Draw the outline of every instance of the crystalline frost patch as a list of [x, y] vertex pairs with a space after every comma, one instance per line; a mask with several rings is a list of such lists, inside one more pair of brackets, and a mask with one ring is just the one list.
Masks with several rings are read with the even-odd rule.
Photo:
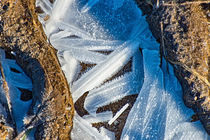
[[[36, 0], [36, 6], [41, 8], [44, 12], [39, 15], [39, 19], [42, 24], [49, 41], [58, 51], [58, 57], [64, 72], [69, 83], [74, 102], [77, 102], [86, 92], [87, 96], [84, 100], [84, 108], [90, 115], [80, 116], [77, 111], [74, 120], [74, 127], [72, 133], [72, 139], [88, 139], [92, 140], [107, 139], [115, 139], [112, 132], [103, 127], [98, 130], [91, 125], [90, 123], [108, 121], [111, 125], [115, 119], [111, 111], [98, 113], [97, 109], [118, 101], [124, 97], [130, 95], [139, 94], [129, 114], [121, 136], [122, 140], [149, 139], [203, 139], [207, 139], [207, 135], [201, 127], [200, 123], [195, 124], [191, 123], [187, 119], [194, 113], [185, 107], [182, 101], [181, 88], [173, 72], [172, 66], [163, 60], [162, 66], [160, 66], [159, 45], [155, 40], [150, 31], [147, 23], [141, 11], [133, 0], [55, 0], [53, 4], [48, 0]], [[122, 108], [124, 110], [130, 105], [128, 104]], [[125, 69], [129, 63], [129, 70]], [[121, 114], [121, 109], [117, 113]], [[50, 18], [45, 20], [47, 16]]]

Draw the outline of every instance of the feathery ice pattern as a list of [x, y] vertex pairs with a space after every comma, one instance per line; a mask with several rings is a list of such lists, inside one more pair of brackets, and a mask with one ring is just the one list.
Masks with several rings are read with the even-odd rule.
[[[58, 51], [58, 57], [66, 77], [69, 83], [74, 102], [76, 102], [84, 93], [89, 92], [84, 102], [84, 107], [90, 114], [83, 117], [76, 113], [74, 120], [74, 127], [72, 133], [72, 139], [88, 139], [92, 140], [111, 139], [115, 139], [113, 132], [101, 127], [99, 131], [90, 124], [93, 123], [107, 121], [111, 124], [127, 107], [127, 103], [114, 117], [111, 111], [96, 113], [98, 108], [117, 101], [128, 95], [138, 94], [136, 101], [131, 110], [125, 124], [121, 137], [122, 140], [141, 139], [184, 139], [182, 140], [191, 139], [207, 139], [208, 135], [204, 131], [199, 122], [195, 123], [190, 123], [188, 119], [193, 113], [191, 110], [185, 107], [182, 101], [182, 90], [174, 74], [172, 66], [163, 59], [160, 66], [159, 45], [155, 40], [150, 31], [144, 16], [133, 0], [55, 0], [53, 4], [48, 0], [36, 0], [36, 6], [41, 8], [44, 12], [39, 15], [39, 19], [42, 24], [49, 41]], [[124, 66], [130, 63], [130, 69], [125, 71]], [[84, 68], [84, 64], [89, 67]], [[124, 72], [119, 74], [120, 70]]]

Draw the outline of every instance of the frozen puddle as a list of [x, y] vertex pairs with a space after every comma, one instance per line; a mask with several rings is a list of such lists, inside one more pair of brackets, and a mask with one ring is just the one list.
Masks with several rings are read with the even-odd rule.
[[72, 132], [72, 140], [90, 140], [115, 139], [115, 134], [111, 131], [104, 127], [96, 128], [92, 126], [93, 123], [106, 122], [110, 125], [114, 125], [116, 120], [127, 108], [130, 104], [126, 104], [115, 113], [111, 111], [97, 112], [99, 108], [118, 101], [126, 96], [139, 94], [127, 118], [121, 137], [122, 140], [143, 140], [148, 139], [155, 140], [159, 139], [172, 140], [207, 140], [209, 137], [199, 122], [191, 123], [189, 118], [193, 115], [193, 111], [185, 107], [182, 98], [182, 90], [174, 74], [172, 66], [163, 60], [160, 65], [159, 45], [152, 36], [144, 16], [133, 0], [55, 0], [53, 4], [48, 0], [37, 0], [36, 5], [42, 9], [43, 13], [39, 15], [39, 19], [42, 24], [49, 41], [58, 51], [58, 57], [64, 72], [69, 83], [71, 92], [75, 103], [86, 93], [86, 97], [82, 105], [84, 109], [88, 112], [85, 116], [79, 114], [80, 109], [75, 111], [74, 124]]
[[5, 125], [10, 127], [16, 129], [17, 133], [19, 133], [24, 130], [24, 124], [23, 120], [27, 113], [29, 108], [32, 101], [32, 82], [31, 80], [18, 65], [13, 57], [14, 57], [12, 53], [10, 52], [5, 52], [4, 50], [0, 49], [0, 69], [1, 67], [0, 76], [0, 116], [2, 120], [7, 120], [5, 121], [9, 124], [5, 124]]

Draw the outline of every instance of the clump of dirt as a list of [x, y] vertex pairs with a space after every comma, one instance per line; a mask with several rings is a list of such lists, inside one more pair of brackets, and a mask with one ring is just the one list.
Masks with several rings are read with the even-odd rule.
[[174, 65], [175, 72], [182, 86], [183, 90], [183, 98], [185, 105], [193, 109], [196, 114], [202, 123], [207, 132], [210, 134], [210, 94], [209, 90], [210, 86], [209, 63], [210, 59], [210, 52], [209, 42], [210, 40], [208, 36], [209, 32], [208, 25], [209, 27], [209, 19], [210, 13], [209, 9], [210, 5], [207, 1], [188, 1], [178, 0], [174, 1], [170, 0], [160, 0], [155, 2], [148, 0], [144, 1], [136, 0], [139, 6], [147, 16], [147, 20], [149, 24], [151, 30], [153, 34], [157, 40], [161, 45], [160, 49], [161, 53], [168, 61]]
[[[36, 128], [35, 137], [37, 139], [70, 139], [70, 133], [73, 124], [72, 120], [74, 112], [74, 108], [73, 103], [67, 81], [66, 80], [62, 71], [56, 55], [56, 51], [47, 43], [46, 38], [41, 25], [38, 21], [35, 6], [35, 0], [17, 0], [4, 0], [0, 2], [0, 47], [6, 50], [15, 52], [16, 56], [16, 60], [23, 69], [32, 80], [33, 85], [32, 98], [32, 104], [30, 109], [28, 113], [28, 119], [23, 132], [17, 135], [13, 134], [17, 136], [18, 140], [24, 132], [34, 127]], [[0, 133], [0, 137], [3, 138], [1, 135], [7, 138], [11, 136], [14, 138], [7, 130], [2, 123], [0, 126], [0, 131], [5, 133]]]

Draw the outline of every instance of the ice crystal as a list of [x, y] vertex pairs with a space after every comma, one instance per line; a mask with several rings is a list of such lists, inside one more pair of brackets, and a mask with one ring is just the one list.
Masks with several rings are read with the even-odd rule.
[[[150, 31], [144, 16], [133, 0], [57, 0], [52, 4], [47, 0], [37, 0], [36, 4], [45, 11], [39, 15], [39, 19], [42, 24], [49, 41], [58, 51], [58, 57], [64, 72], [69, 83], [74, 102], [81, 98], [85, 93], [88, 93], [84, 103], [84, 108], [88, 111], [89, 115], [83, 117], [76, 113], [74, 120], [74, 127], [72, 133], [72, 139], [86, 139], [95, 140], [103, 139], [107, 135], [106, 139], [115, 139], [109, 131], [104, 128], [100, 128], [101, 133], [95, 128], [90, 123], [107, 121], [111, 123], [124, 111], [128, 104], [122, 110], [118, 112], [116, 117], [110, 118], [110, 112], [96, 112], [99, 108], [110, 104], [119, 100], [128, 95], [138, 94], [138, 97], [128, 116], [121, 138], [124, 139], [188, 139], [192, 131], [194, 134], [193, 139], [206, 139], [208, 135], [201, 131], [200, 126], [188, 122], [187, 118], [192, 114], [191, 110], [187, 109], [181, 101], [181, 88], [174, 75], [172, 67], [169, 65], [160, 66], [159, 45], [155, 40]], [[129, 64], [129, 70], [124, 69], [127, 64]], [[51, 18], [45, 20], [46, 15]], [[183, 131], [186, 126], [187, 130]]]
[[24, 91], [32, 92], [32, 82], [31, 80], [18, 65], [14, 59], [6, 58], [5, 51], [1, 49], [0, 50], [0, 55], [1, 73], [0, 77], [2, 82], [1, 84], [0, 82], [1, 90], [0, 92], [1, 100], [0, 104], [6, 102], [8, 105], [11, 114], [10, 114], [17, 128], [17, 132], [21, 132], [23, 130], [24, 122], [23, 123], [24, 117], [25, 117], [31, 103], [30, 99], [25, 100], [20, 98]]
[[124, 107], [120, 109], [112, 119], [110, 119], [110, 121], [108, 123], [110, 126], [121, 114], [128, 108], [129, 104], [127, 102], [127, 104], [123, 106]]

